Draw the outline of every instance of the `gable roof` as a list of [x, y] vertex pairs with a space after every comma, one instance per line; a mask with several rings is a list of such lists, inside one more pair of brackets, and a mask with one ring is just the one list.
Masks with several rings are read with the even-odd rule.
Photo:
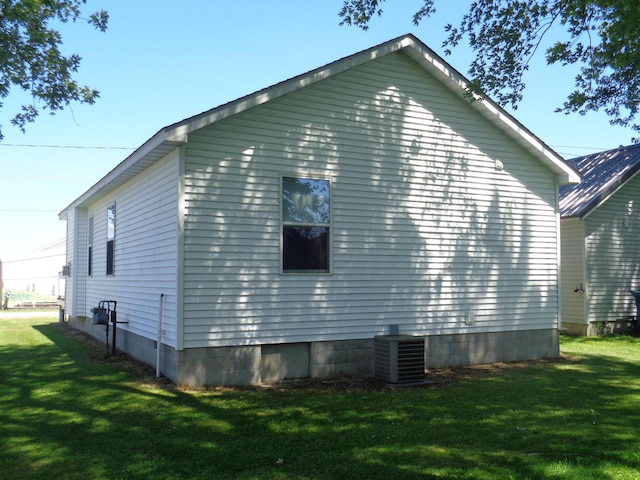
[[596, 208], [602, 204], [613, 194], [640, 171], [640, 144], [638, 144], [601, 152], [568, 160], [583, 176], [581, 182], [573, 185], [565, 185], [560, 188], [560, 212], [562, 218], [576, 217], [583, 218]]
[[[466, 98], [468, 80], [412, 34], [408, 34], [318, 68], [168, 126], [161, 129], [115, 168], [60, 213], [60, 218], [64, 220], [70, 210], [114, 190], [177, 147], [188, 142], [189, 133], [316, 83], [382, 57], [399, 52], [405, 54], [459, 97]], [[579, 174], [555, 152], [508, 113], [486, 96], [475, 95], [475, 101], [468, 101], [468, 105], [511, 138], [557, 175], [561, 184], [578, 182]]]

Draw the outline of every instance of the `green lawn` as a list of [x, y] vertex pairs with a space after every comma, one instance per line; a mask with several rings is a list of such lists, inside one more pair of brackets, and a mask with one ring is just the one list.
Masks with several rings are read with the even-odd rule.
[[505, 368], [497, 375], [471, 379], [452, 385], [413, 389], [365, 391], [334, 388], [299, 388], [183, 390], [148, 379], [119, 360], [105, 358], [104, 350], [65, 334], [63, 327], [46, 319], [0, 319], [0, 477], [10, 479], [377, 479], [640, 479], [640, 340], [631, 337], [563, 338], [562, 351], [574, 359], [522, 368]]

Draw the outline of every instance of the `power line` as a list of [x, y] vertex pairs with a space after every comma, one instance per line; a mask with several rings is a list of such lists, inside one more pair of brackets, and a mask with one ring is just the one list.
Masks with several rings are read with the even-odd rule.
[[22, 213], [59, 213], [59, 210], [49, 209], [0, 209], [0, 212]]
[[6, 265], [6, 264], [15, 263], [25, 262], [29, 261], [45, 259], [51, 258], [62, 257], [66, 257], [66, 254], [62, 253], [64, 254], [58, 254], [46, 256], [30, 258], [18, 260], [13, 260], [5, 261], [1, 262]]
[[[0, 146], [9, 147], [43, 148], [70, 149], [95, 149], [118, 150], [133, 150], [137, 147], [111, 146], [91, 146], [69, 145], [38, 144], [14, 144], [0, 143]], [[567, 148], [589, 150], [598, 151], [602, 151], [611, 149], [611, 146], [607, 147], [602, 147], [567, 145], [548, 145], [554, 148]]]
[[567, 148], [578, 149], [589, 150], [600, 151], [609, 150], [613, 147], [610, 146], [605, 148], [606, 147], [594, 147], [582, 146], [560, 145], [548, 145], [554, 148]]
[[34, 277], [12, 278], [6, 278], [2, 280], [6, 283], [14, 282], [25, 281], [25, 280], [29, 282], [36, 280], [49, 280], [56, 279], [59, 277], [56, 275], [50, 275], [52, 276], [40, 277]]
[[12, 144], [0, 143], [0, 146], [9, 147], [16, 147], [39, 148], [44, 148], [67, 149], [92, 149], [115, 150], [134, 150], [134, 147], [108, 146], [89, 146], [67, 145], [28, 144]]

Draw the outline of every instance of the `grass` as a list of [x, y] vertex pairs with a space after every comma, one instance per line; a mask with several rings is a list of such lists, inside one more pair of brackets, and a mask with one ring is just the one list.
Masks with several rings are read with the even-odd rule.
[[103, 348], [67, 335], [63, 327], [46, 319], [0, 319], [0, 473], [8, 479], [378, 479], [640, 479], [640, 340], [628, 337], [562, 338], [562, 350], [569, 360], [502, 369], [498, 373], [439, 387], [394, 390], [366, 390], [312, 386], [298, 387], [285, 385], [274, 388], [187, 390], [154, 381], [120, 360], [105, 358]]

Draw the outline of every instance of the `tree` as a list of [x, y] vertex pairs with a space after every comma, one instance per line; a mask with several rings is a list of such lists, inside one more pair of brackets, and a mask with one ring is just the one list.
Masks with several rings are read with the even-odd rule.
[[[107, 29], [108, 15], [104, 10], [93, 13], [87, 18], [83, 18], [81, 8], [87, 0], [0, 0], [0, 100], [8, 97], [13, 87], [30, 93], [31, 102], [21, 106], [20, 112], [13, 116], [10, 122], [24, 132], [26, 124], [35, 121], [41, 110], [48, 110], [52, 115], [74, 102], [93, 104], [98, 97], [99, 92], [87, 86], [81, 86], [72, 77], [80, 65], [81, 57], [75, 54], [66, 56], [61, 53], [62, 37], [59, 31], [49, 27], [49, 22], [56, 21], [65, 23], [83, 20], [103, 32]], [[0, 129], [0, 141], [4, 137]], [[0, 112], [4, 106], [0, 101]]]
[[[550, 35], [554, 36], [546, 50], [547, 64], [580, 65], [573, 90], [562, 105], [555, 111], [582, 114], [603, 109], [609, 117], [611, 124], [624, 126], [640, 133], [640, 125], [633, 123], [640, 109], [640, 0], [474, 0], [458, 26], [446, 25], [448, 35], [443, 44], [446, 55], [466, 38], [477, 56], [470, 66], [470, 91], [477, 93], [487, 92], [499, 102], [516, 108], [522, 98], [525, 85], [524, 77], [531, 60]], [[367, 30], [371, 19], [382, 14], [381, 4], [385, 0], [345, 0], [340, 13], [341, 25], [353, 25]], [[423, 0], [423, 6], [412, 15], [415, 26], [435, 12], [436, 0]]]

